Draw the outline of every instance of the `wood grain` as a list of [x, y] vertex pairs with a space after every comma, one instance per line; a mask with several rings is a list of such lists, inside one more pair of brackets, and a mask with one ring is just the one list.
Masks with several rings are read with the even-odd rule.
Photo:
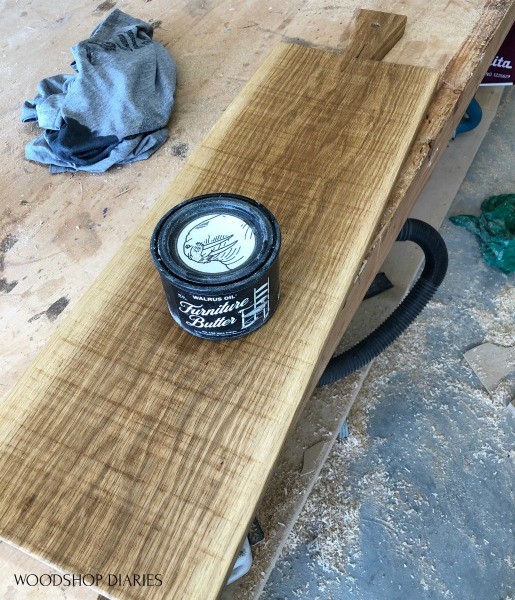
[[375, 60], [381, 60], [403, 36], [407, 21], [407, 16], [363, 9], [358, 12], [355, 26], [351, 34], [346, 50], [347, 57]]
[[[324, 347], [378, 226], [394, 182], [436, 85], [438, 73], [428, 69], [350, 59], [319, 50], [289, 44], [278, 46], [192, 156], [170, 188], [87, 293], [1, 407], [0, 522], [2, 537], [66, 571], [89, 573], [160, 573], [162, 587], [102, 589], [119, 598], [214, 598], [218, 594], [287, 433], [314, 384], [313, 374], [320, 368]], [[282, 299], [276, 314], [266, 326], [245, 339], [226, 343], [205, 342], [182, 331], [171, 320], [147, 249], [151, 230], [162, 212], [188, 196], [216, 191], [229, 191], [254, 197], [268, 206], [278, 218], [284, 236], [281, 263]]]

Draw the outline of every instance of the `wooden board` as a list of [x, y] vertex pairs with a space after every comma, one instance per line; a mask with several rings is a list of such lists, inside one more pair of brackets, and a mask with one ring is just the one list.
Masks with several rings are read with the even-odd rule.
[[[191, 158], [175, 182], [72, 313], [2, 407], [1, 532], [6, 539], [62, 569], [85, 573], [161, 573], [164, 586], [145, 589], [145, 598], [209, 598], [217, 596], [286, 435], [323, 369], [327, 356], [327, 342], [381, 218], [391, 190], [436, 85], [438, 73], [428, 69], [353, 59], [297, 45], [281, 45], [276, 49]], [[189, 196], [220, 190], [248, 195], [262, 201], [276, 214], [284, 235], [281, 262], [282, 301], [275, 316], [263, 329], [238, 342], [213, 344], [183, 333], [170, 319], [148, 252], [148, 239], [157, 218], [172, 205]], [[140, 597], [141, 590], [126, 587], [115, 592], [118, 598]]]

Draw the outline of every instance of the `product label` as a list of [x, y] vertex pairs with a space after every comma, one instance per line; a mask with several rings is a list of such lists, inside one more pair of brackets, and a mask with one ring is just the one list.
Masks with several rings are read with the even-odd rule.
[[267, 274], [253, 286], [235, 294], [227, 294], [212, 296], [191, 293], [174, 289], [168, 286], [167, 293], [170, 311], [175, 320], [186, 330], [201, 337], [222, 339], [242, 336], [253, 331], [265, 323], [273, 313], [277, 305], [279, 293], [278, 284], [278, 276], [275, 265], [273, 269], [275, 277], [271, 273]]
[[513, 85], [515, 81], [514, 65], [515, 63], [515, 26], [513, 26], [499, 50], [488, 70], [483, 80], [481, 85]]

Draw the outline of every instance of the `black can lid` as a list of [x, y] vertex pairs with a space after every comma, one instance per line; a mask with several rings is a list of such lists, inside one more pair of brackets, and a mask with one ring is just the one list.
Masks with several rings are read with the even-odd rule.
[[176, 277], [186, 282], [215, 286], [236, 282], [251, 276], [277, 256], [280, 243], [279, 227], [272, 213], [262, 205], [249, 198], [233, 194], [220, 193], [200, 196], [186, 200], [169, 211], [157, 224], [152, 240], [152, 253], [157, 266], [169, 276]]

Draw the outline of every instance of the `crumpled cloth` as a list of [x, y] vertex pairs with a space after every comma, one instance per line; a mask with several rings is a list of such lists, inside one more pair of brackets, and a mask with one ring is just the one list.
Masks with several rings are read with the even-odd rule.
[[481, 205], [481, 213], [479, 217], [471, 215], [460, 215], [450, 217], [451, 222], [456, 225], [464, 227], [477, 236], [482, 254], [486, 262], [507, 274], [515, 272], [515, 194], [504, 194], [490, 197], [483, 201]]
[[26, 145], [25, 154], [28, 159], [49, 165], [52, 173], [82, 170], [102, 173], [115, 164], [123, 164], [148, 158], [166, 141], [168, 134], [166, 127], [173, 107], [176, 82], [176, 65], [169, 52], [158, 42], [152, 40], [154, 27], [115, 8], [95, 29], [90, 37], [71, 48], [74, 60], [71, 66], [77, 74], [62, 74], [44, 79], [39, 83], [36, 97], [23, 103], [21, 121], [36, 121], [46, 131]]

